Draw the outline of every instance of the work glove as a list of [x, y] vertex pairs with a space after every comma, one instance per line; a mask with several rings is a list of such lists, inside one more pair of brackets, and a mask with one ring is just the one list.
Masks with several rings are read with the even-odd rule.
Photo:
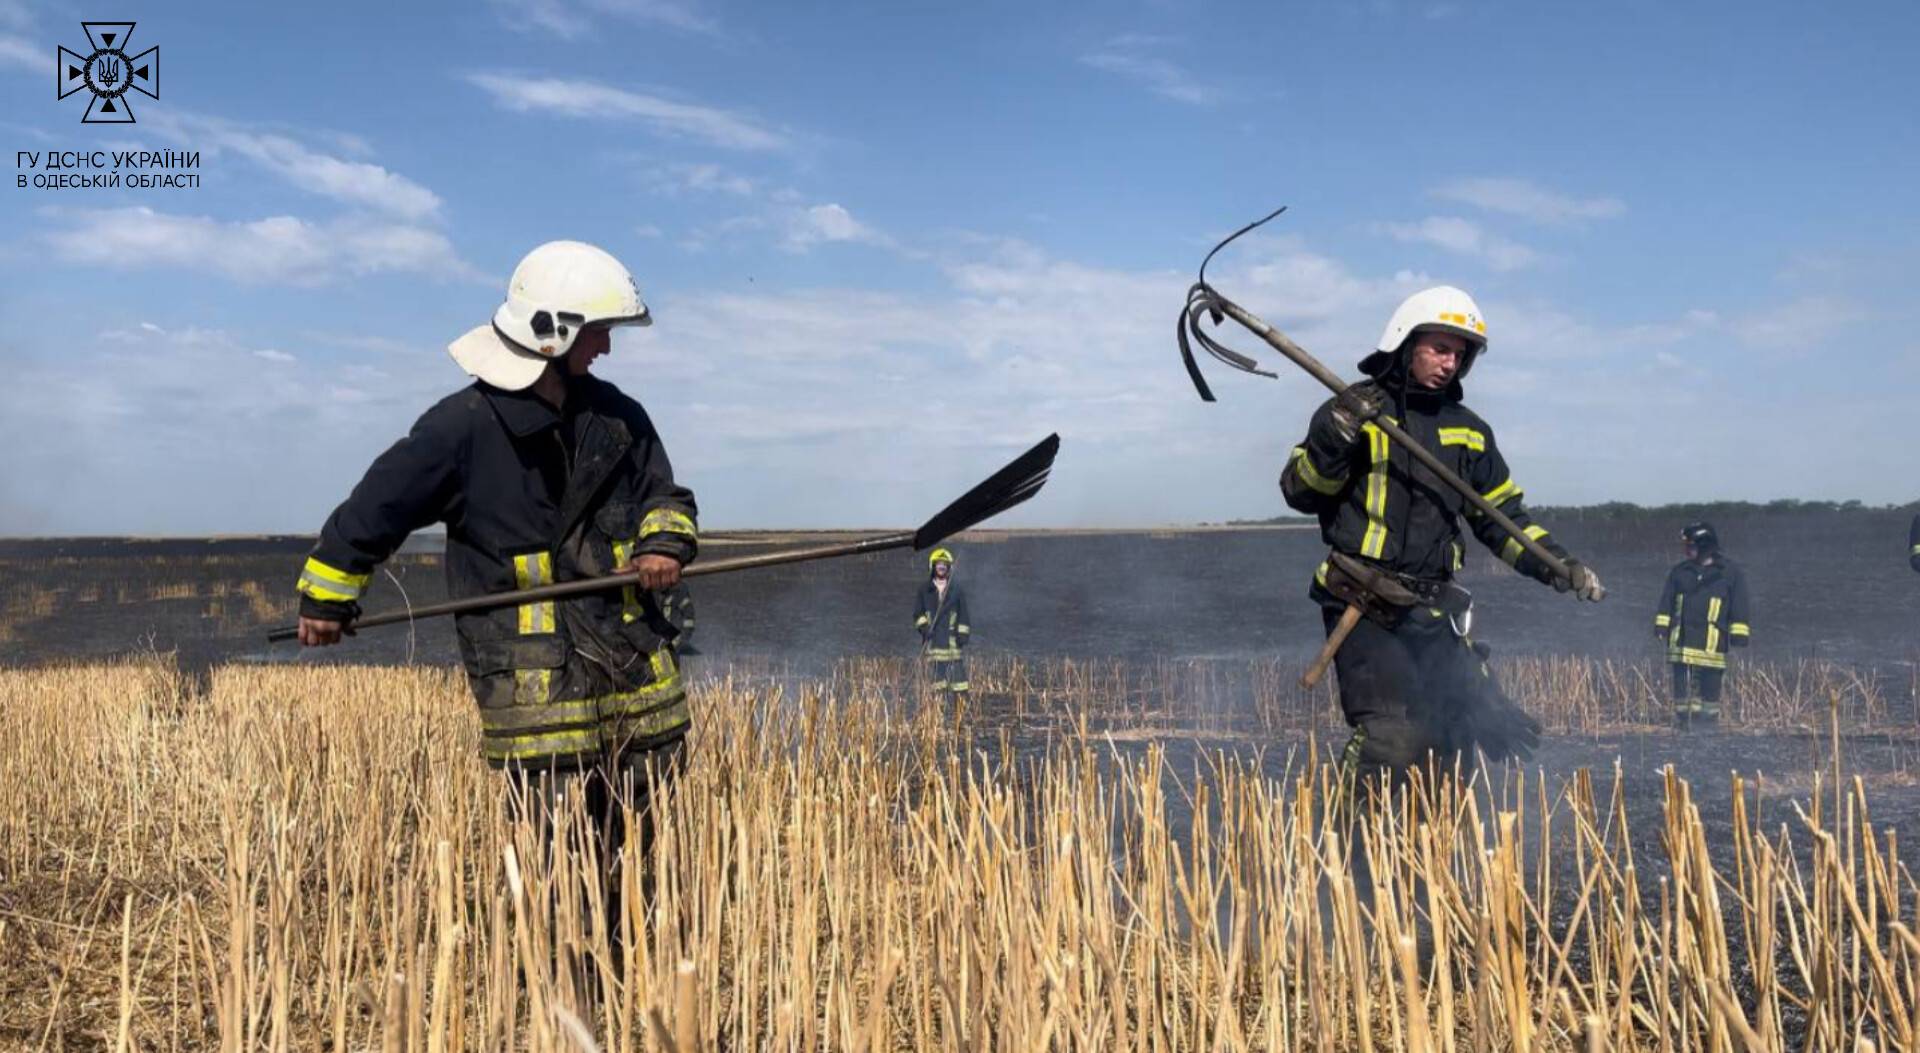
[[1328, 424], [1341, 445], [1350, 447], [1358, 442], [1364, 424], [1376, 418], [1383, 412], [1386, 400], [1384, 392], [1376, 385], [1364, 382], [1346, 387], [1333, 400], [1328, 419]]
[[1562, 592], [1572, 591], [1577, 599], [1593, 602], [1600, 602], [1606, 596], [1606, 589], [1595, 572], [1577, 560], [1566, 560], [1570, 577], [1555, 577], [1553, 585], [1556, 590]]

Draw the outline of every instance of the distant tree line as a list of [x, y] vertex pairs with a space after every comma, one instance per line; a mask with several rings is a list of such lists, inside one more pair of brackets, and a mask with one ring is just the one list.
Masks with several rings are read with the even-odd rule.
[[[1631, 502], [1613, 501], [1592, 505], [1566, 506], [1536, 506], [1529, 509], [1545, 521], [1570, 519], [1611, 521], [1633, 521], [1653, 519], [1728, 519], [1759, 514], [1823, 514], [1865, 512], [1920, 512], [1920, 500], [1902, 504], [1870, 505], [1856, 499], [1837, 501], [1782, 498], [1764, 502], [1735, 501], [1685, 502], [1646, 506]], [[1304, 524], [1317, 522], [1310, 517], [1288, 515], [1259, 519], [1226, 521], [1229, 526]]]

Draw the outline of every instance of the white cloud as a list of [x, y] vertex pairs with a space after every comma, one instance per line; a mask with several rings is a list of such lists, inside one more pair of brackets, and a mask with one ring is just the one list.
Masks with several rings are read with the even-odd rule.
[[11, 35], [0, 35], [0, 66], [27, 72], [40, 72], [51, 65], [52, 52], [44, 52], [22, 37]]
[[1188, 70], [1153, 52], [1164, 50], [1173, 43], [1167, 39], [1140, 35], [1124, 35], [1109, 40], [1099, 48], [1080, 57], [1079, 61], [1084, 65], [1131, 79], [1166, 98], [1190, 105], [1207, 106], [1220, 101], [1222, 94], [1218, 89], [1202, 82]]
[[789, 251], [804, 252], [819, 244], [847, 242], [887, 246], [892, 244], [892, 239], [856, 219], [842, 206], [832, 203], [813, 206], [795, 214], [788, 225], [785, 246]]
[[1427, 244], [1477, 259], [1497, 271], [1508, 271], [1529, 267], [1541, 262], [1540, 254], [1527, 246], [1488, 232], [1472, 221], [1460, 217], [1432, 216], [1415, 223], [1382, 223], [1378, 229], [1402, 242]]
[[1811, 294], [1786, 303], [1770, 305], [1740, 317], [1730, 327], [1740, 339], [1753, 346], [1771, 350], [1793, 351], [1826, 345], [1838, 331], [1867, 319], [1870, 313], [1861, 305], [1845, 297]]
[[1578, 198], [1544, 188], [1524, 179], [1491, 177], [1457, 179], [1434, 189], [1431, 194], [1436, 198], [1463, 203], [1486, 210], [1519, 216], [1539, 223], [1562, 225], [1584, 221], [1615, 218], [1626, 213], [1625, 203], [1613, 197]]
[[658, 25], [693, 33], [714, 34], [720, 31], [719, 22], [688, 5], [662, 0], [493, 0], [492, 5], [502, 20], [517, 28], [539, 29], [568, 40], [578, 40], [597, 30], [596, 16], [612, 16], [623, 20]]
[[211, 155], [228, 150], [252, 161], [300, 189], [347, 204], [368, 208], [416, 221], [432, 218], [440, 211], [441, 199], [429, 189], [381, 166], [367, 162], [347, 160], [312, 149], [286, 135], [255, 130], [221, 119], [189, 115], [157, 115], [147, 124], [170, 140], [198, 148]]
[[715, 164], [676, 164], [656, 167], [648, 173], [650, 185], [657, 191], [669, 194], [690, 193], [719, 193], [741, 197], [752, 196], [756, 188], [754, 182], [746, 177]]
[[357, 220], [316, 223], [286, 215], [241, 223], [159, 212], [143, 207], [48, 212], [65, 223], [42, 236], [46, 244], [63, 262], [120, 269], [159, 267], [209, 271], [248, 284], [320, 285], [350, 277], [384, 273], [412, 273], [440, 279], [486, 280], [461, 258], [443, 233], [422, 227]]
[[[0, 516], [32, 522], [40, 531], [212, 533], [315, 528], [378, 452], [404, 433], [408, 424], [435, 399], [460, 386], [461, 377], [438, 347], [418, 347], [402, 360], [382, 355], [375, 371], [359, 355], [334, 353], [310, 363], [305, 355], [260, 345], [221, 328], [139, 326], [59, 356], [37, 354], [32, 348], [0, 343], [0, 352], [15, 370], [15, 383], [0, 389], [0, 443], [36, 451], [8, 473], [19, 494], [0, 504]], [[314, 435], [332, 436], [334, 454], [287, 470]], [[66, 439], [49, 445], [42, 438], [57, 431]]]
[[662, 133], [692, 138], [725, 148], [747, 151], [778, 151], [792, 145], [788, 136], [744, 114], [698, 104], [686, 103], [587, 81], [552, 78], [524, 78], [484, 73], [470, 75], [468, 80], [488, 93], [499, 106], [514, 112], [535, 112], [578, 118], [637, 119]]
[[643, 224], [634, 228], [633, 233], [640, 238], [650, 240], [658, 239], [664, 236], [663, 228], [653, 224]]

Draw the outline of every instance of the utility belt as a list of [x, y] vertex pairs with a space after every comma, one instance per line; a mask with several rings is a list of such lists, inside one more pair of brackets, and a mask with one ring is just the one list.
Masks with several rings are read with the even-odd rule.
[[1360, 610], [1364, 616], [1385, 628], [1396, 628], [1414, 609], [1425, 608], [1442, 614], [1448, 619], [1457, 635], [1465, 637], [1470, 629], [1472, 617], [1472, 596], [1470, 591], [1451, 581], [1424, 578], [1403, 574], [1335, 550], [1330, 552], [1317, 579], [1326, 590], [1341, 601]]

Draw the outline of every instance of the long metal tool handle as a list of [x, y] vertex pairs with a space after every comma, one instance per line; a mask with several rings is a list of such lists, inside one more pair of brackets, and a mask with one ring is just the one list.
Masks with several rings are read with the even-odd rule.
[[[637, 585], [638, 574], [625, 573], [551, 584], [521, 590], [465, 598], [415, 608], [410, 611], [393, 611], [364, 617], [351, 624], [355, 630], [431, 617], [559, 599]], [[903, 532], [854, 542], [779, 551], [694, 564], [681, 571], [684, 578], [874, 552], [913, 546], [915, 533]], [[270, 643], [295, 639], [299, 633], [296, 625], [273, 630], [267, 635]]]
[[[1572, 579], [1567, 564], [1522, 530], [1516, 523], [1392, 421], [1380, 416], [1373, 423], [1391, 439], [1403, 445], [1416, 460], [1464, 497], [1471, 505], [1498, 525], [1527, 552], [1546, 565], [1555, 576]], [[1215, 294], [1208, 303], [1257, 335], [1337, 395], [1349, 385], [1283, 333], [1238, 305]]]

